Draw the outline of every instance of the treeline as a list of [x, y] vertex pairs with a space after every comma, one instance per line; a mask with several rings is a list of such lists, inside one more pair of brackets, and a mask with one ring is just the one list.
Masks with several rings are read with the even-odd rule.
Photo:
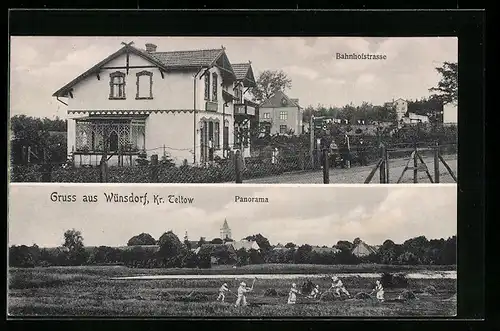
[[[346, 105], [342, 107], [335, 107], [331, 106], [327, 107], [319, 103], [316, 107], [312, 106], [306, 107], [303, 114], [303, 121], [308, 123], [312, 114], [317, 117], [324, 116], [348, 121], [348, 123], [355, 124], [359, 120], [364, 120], [367, 125], [370, 122], [392, 122], [396, 121], [396, 110], [388, 104], [380, 105], [374, 105], [364, 101], [360, 106]], [[408, 100], [408, 112], [417, 114], [429, 116], [430, 121], [442, 121], [440, 114], [443, 110], [443, 105], [442, 101], [434, 97], [422, 98], [418, 100]]]
[[428, 240], [423, 236], [410, 239], [401, 244], [396, 244], [388, 239], [377, 249], [367, 246], [372, 250], [370, 254], [363, 256], [357, 256], [352, 252], [362, 241], [357, 237], [353, 242], [340, 241], [330, 249], [325, 246], [320, 250], [307, 244], [298, 246], [290, 242], [279, 248], [272, 246], [266, 238], [260, 234], [246, 237], [245, 239], [254, 241], [260, 246], [259, 250], [252, 249], [246, 250], [242, 248], [236, 251], [226, 245], [219, 237], [207, 242], [202, 237], [198, 243], [199, 251], [195, 253], [187, 239], [183, 242], [171, 231], [166, 232], [157, 240], [148, 234], [141, 234], [130, 239], [128, 248], [121, 248], [102, 246], [86, 249], [80, 232], [73, 229], [64, 233], [64, 244], [57, 248], [39, 248], [36, 244], [30, 247], [23, 245], [9, 247], [9, 266], [14, 267], [60, 266], [120, 264], [131, 267], [152, 268], [210, 268], [214, 263], [226, 265], [241, 265], [272, 263], [297, 264], [346, 264], [373, 263], [403, 265], [456, 265], [456, 236], [446, 239], [436, 239]]

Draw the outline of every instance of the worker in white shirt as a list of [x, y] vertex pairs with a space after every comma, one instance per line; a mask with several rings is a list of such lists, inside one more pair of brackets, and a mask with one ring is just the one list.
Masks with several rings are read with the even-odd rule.
[[331, 289], [334, 291], [335, 295], [339, 296], [340, 298], [341, 294], [343, 294], [348, 295], [346, 296], [350, 297], [350, 293], [347, 291], [342, 282], [337, 276], [333, 276], [332, 279], [332, 284]]
[[380, 281], [378, 280], [376, 281], [376, 285], [375, 287], [370, 294], [373, 294], [373, 292], [376, 292], [376, 298], [380, 301], [378, 302], [383, 302], [384, 300], [384, 290], [382, 285]]
[[217, 298], [217, 302], [218, 301], [224, 302], [225, 298], [225, 294], [226, 292], [230, 292], [230, 290], [227, 285], [227, 283], [224, 283], [219, 289], [219, 294]]
[[319, 285], [316, 285], [312, 290], [309, 296], [307, 297], [313, 299], [317, 298], [317, 297], [319, 294]]
[[246, 297], [246, 293], [247, 293], [253, 290], [252, 289], [247, 287], [245, 283], [243, 282], [241, 282], [239, 287], [237, 291], [237, 300], [235, 304], [236, 307], [241, 306], [246, 306], [247, 304]]
[[288, 301], [287, 303], [290, 304], [294, 304], [296, 303], [297, 295], [299, 292], [297, 288], [295, 283], [293, 283], [291, 288], [289, 292]]

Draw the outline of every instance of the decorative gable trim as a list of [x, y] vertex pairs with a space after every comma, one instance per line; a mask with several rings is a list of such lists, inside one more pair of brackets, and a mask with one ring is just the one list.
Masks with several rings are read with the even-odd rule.
[[163, 113], [192, 113], [195, 111], [191, 109], [171, 109], [167, 110], [68, 110], [68, 114], [79, 114], [88, 115], [92, 114], [103, 115], [122, 115], [137, 114], [144, 115], [153, 113], [157, 114], [158, 113], [162, 114]]

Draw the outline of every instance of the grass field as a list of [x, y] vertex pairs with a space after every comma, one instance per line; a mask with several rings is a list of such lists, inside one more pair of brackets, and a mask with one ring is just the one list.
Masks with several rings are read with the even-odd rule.
[[[297, 305], [286, 305], [287, 297], [291, 282], [302, 283], [304, 279], [257, 279], [253, 292], [248, 295], [247, 299], [251, 306], [237, 308], [233, 306], [236, 297], [229, 293], [226, 298], [227, 303], [215, 302], [218, 289], [223, 282], [227, 282], [231, 290], [235, 292], [239, 282], [244, 281], [251, 285], [252, 279], [179, 279], [147, 280], [114, 280], [109, 277], [151, 274], [186, 274], [189, 270], [177, 269], [131, 269], [124, 267], [100, 266], [102, 267], [57, 267], [24, 269], [9, 268], [9, 286], [8, 313], [12, 316], [42, 315], [113, 316], [231, 316], [237, 317], [260, 316], [278, 317], [290, 316], [451, 316], [456, 314], [456, 300], [447, 300], [456, 294], [456, 279], [409, 279], [409, 289], [417, 294], [418, 299], [404, 302], [394, 302], [403, 289], [385, 289], [387, 302], [379, 303], [374, 300], [315, 301], [299, 296]], [[234, 269], [225, 267], [197, 271], [209, 274], [214, 273], [218, 274], [285, 273], [368, 272], [424, 270], [422, 267], [384, 267], [373, 265], [338, 266], [289, 265], [256, 265]], [[374, 279], [358, 277], [342, 277], [344, 284], [351, 293], [370, 292], [374, 285]], [[331, 284], [328, 278], [317, 278], [312, 280], [319, 285], [321, 290], [325, 290]], [[266, 289], [276, 289], [277, 296], [265, 296]], [[436, 291], [431, 294], [424, 289], [433, 287]]]

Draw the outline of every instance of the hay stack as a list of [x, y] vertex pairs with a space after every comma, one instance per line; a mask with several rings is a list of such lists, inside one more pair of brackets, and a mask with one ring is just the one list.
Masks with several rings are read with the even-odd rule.
[[413, 291], [408, 290], [404, 290], [398, 297], [398, 300], [409, 301], [409, 300], [413, 300], [417, 299], [417, 297]]
[[322, 301], [334, 301], [338, 299], [334, 294], [333, 292], [323, 292], [325, 293], [321, 294], [320, 299]]
[[437, 295], [438, 293], [435, 287], [431, 285], [430, 285], [426, 287], [425, 287], [423, 291], [425, 293], [432, 295]]
[[269, 296], [274, 297], [278, 295], [278, 291], [277, 293], [276, 289], [272, 288], [268, 288], [268, 290], [267, 288], [264, 294], [264, 296]]

